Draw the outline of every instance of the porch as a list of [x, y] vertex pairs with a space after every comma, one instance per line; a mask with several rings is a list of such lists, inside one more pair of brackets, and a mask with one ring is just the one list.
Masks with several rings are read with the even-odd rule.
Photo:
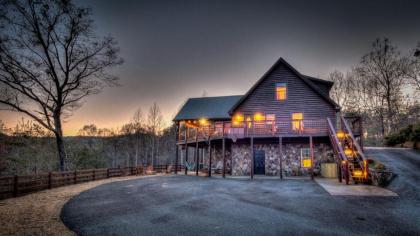
[[280, 137], [301, 137], [310, 136], [319, 137], [328, 136], [328, 125], [326, 119], [295, 120], [287, 119], [279, 120], [246, 121], [240, 122], [224, 121], [190, 120], [179, 122], [177, 140], [177, 144], [181, 144], [192, 143], [225, 138], [231, 139], [235, 141], [239, 139], [250, 138]]

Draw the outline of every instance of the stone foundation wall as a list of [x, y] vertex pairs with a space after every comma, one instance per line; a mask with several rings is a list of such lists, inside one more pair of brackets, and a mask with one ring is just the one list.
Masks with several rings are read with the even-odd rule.
[[[212, 168], [214, 168], [216, 172], [217, 173], [221, 173], [223, 169], [223, 161], [222, 148], [219, 148], [217, 147], [212, 149]], [[227, 147], [225, 150], [226, 162], [227, 171], [230, 169], [231, 163], [230, 157], [231, 155], [230, 151]]]
[[[303, 143], [301, 144], [283, 144], [282, 151], [283, 149], [282, 163], [284, 176], [304, 176], [310, 174], [310, 168], [301, 168], [301, 148], [309, 148], [309, 143]], [[250, 144], [232, 144], [231, 152], [233, 163], [233, 175], [250, 175], [252, 158]], [[278, 144], [255, 144], [254, 149], [257, 150], [265, 150], [265, 175], [278, 176], [280, 172], [280, 168], [279, 164], [280, 156]], [[319, 173], [321, 163], [330, 162], [334, 162], [333, 152], [329, 144], [322, 143], [318, 144], [314, 144], [314, 169], [315, 173]]]
[[232, 171], [232, 175], [250, 175], [251, 161], [251, 150], [250, 145], [242, 144], [232, 144], [231, 148], [232, 156], [233, 167]]

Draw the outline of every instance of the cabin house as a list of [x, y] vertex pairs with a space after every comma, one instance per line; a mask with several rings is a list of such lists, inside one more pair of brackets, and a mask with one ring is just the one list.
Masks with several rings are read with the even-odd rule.
[[[312, 176], [320, 171], [321, 162], [338, 163], [340, 179], [354, 177], [354, 171], [360, 171], [364, 177], [367, 173], [367, 166], [363, 166], [363, 156], [361, 148], [357, 141], [361, 141], [360, 131], [355, 133], [354, 124], [351, 129], [340, 114], [340, 107], [328, 96], [334, 82], [319, 79], [301, 74], [281, 57], [249, 90], [246, 94], [237, 96], [204, 97], [188, 99], [173, 120], [177, 126], [177, 141], [176, 164], [186, 166], [186, 170], [205, 171], [210, 177], [213, 173], [236, 175], [249, 175], [252, 179], [253, 175], [290, 176]], [[349, 155], [345, 156], [345, 149]]]

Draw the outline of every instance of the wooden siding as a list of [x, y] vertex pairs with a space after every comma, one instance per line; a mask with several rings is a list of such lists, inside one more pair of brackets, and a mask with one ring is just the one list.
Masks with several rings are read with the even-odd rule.
[[320, 91], [324, 93], [328, 96], [329, 96], [330, 88], [330, 86], [324, 83], [320, 82], [312, 81], [320, 90]]
[[[280, 63], [271, 73], [266, 76], [263, 80], [234, 111], [233, 114], [238, 112], [247, 115], [251, 115], [260, 112], [264, 114], [275, 114], [277, 120], [291, 119], [293, 113], [298, 112], [302, 112], [304, 116], [304, 120], [325, 119], [328, 117], [335, 121], [335, 111], [332, 105], [323, 98], [288, 68], [284, 64]], [[287, 83], [287, 99], [284, 101], [277, 101], [275, 94], [275, 84], [280, 82]]]

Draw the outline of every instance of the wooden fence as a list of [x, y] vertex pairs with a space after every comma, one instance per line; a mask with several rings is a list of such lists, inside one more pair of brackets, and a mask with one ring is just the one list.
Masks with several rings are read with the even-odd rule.
[[[2, 199], [19, 196], [29, 193], [51, 188], [97, 180], [114, 177], [134, 175], [141, 175], [159, 173], [172, 173], [175, 169], [175, 165], [157, 165], [152, 168], [144, 166], [131, 167], [99, 169], [80, 170], [59, 172], [53, 172], [30, 175], [22, 175], [6, 176], [0, 177], [0, 199]], [[182, 171], [185, 167], [178, 164], [178, 171]]]

